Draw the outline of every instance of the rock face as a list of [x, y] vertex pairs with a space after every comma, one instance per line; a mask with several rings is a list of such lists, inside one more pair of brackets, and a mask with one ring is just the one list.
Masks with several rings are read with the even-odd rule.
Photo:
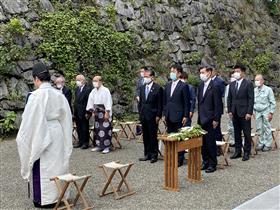
[[28, 8], [28, 4], [29, 4], [28, 0], [2, 0], [0, 1], [2, 5], [4, 10], [7, 12], [11, 14], [15, 14], [24, 13], [28, 11], [29, 10]]
[[[142, 47], [144, 51], [149, 49], [144, 49], [146, 46], [161, 47], [163, 50], [165, 60], [157, 60], [153, 64], [148, 57], [144, 57], [138, 61], [139, 65], [160, 65], [162, 63], [180, 62], [186, 72], [195, 72], [199, 64], [205, 64], [216, 65], [219, 57], [213, 55], [213, 35], [215, 35], [216, 41], [215, 45], [230, 51], [240, 47], [244, 34], [250, 37], [254, 42], [264, 38], [262, 34], [266, 34], [267, 48], [271, 49], [278, 56], [278, 60], [272, 63], [270, 70], [276, 79], [269, 82], [276, 92], [280, 92], [279, 78], [280, 76], [279, 65], [280, 55], [280, 28], [279, 23], [269, 15], [267, 9], [263, 3], [250, 3], [244, 0], [226, 0], [222, 1], [202, 0], [178, 0], [174, 1], [164, 0], [153, 1], [149, 0], [96, 0], [95, 2], [100, 10], [100, 14], [106, 14], [106, 9], [114, 5], [116, 13], [116, 21], [114, 25], [115, 30], [125, 33], [131, 31], [135, 32], [134, 41], [137, 46]], [[13, 110], [21, 114], [24, 104], [18, 100], [22, 101], [25, 96], [31, 89], [33, 80], [31, 70], [34, 64], [40, 59], [34, 55], [29, 55], [27, 59], [18, 62], [16, 67], [10, 73], [9, 78], [0, 76], [0, 120], [8, 110]], [[39, 19], [39, 11], [34, 9], [32, 5], [37, 4], [42, 12], [54, 12], [55, 9], [50, 0], [0, 0], [0, 25], [15, 17], [19, 18], [22, 24], [27, 31], [26, 39], [20, 42], [28, 42], [34, 50], [42, 41], [41, 37], [32, 32], [32, 27]], [[126, 111], [120, 97], [115, 96], [120, 94], [114, 94], [114, 112], [120, 115]], [[231, 61], [225, 59], [224, 63], [226, 67], [232, 65]], [[5, 41], [0, 35], [0, 46]], [[106, 23], [106, 15], [100, 15]], [[73, 0], [76, 3], [81, 1]]]

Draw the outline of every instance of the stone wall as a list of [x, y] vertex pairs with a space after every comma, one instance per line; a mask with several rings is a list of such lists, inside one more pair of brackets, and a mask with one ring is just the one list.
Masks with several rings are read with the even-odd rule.
[[[180, 62], [183, 66], [185, 71], [190, 72], [194, 72], [197, 68], [197, 64], [208, 64], [217, 66], [217, 59], [210, 44], [211, 38], [209, 34], [215, 29], [218, 29], [217, 34], [218, 41], [223, 40], [223, 47], [226, 47], [228, 52], [239, 47], [245, 34], [254, 41], [261, 37], [265, 38], [268, 42], [268, 46], [275, 54], [274, 60], [270, 70], [275, 77], [269, 82], [276, 92], [279, 92], [279, 81], [280, 29], [279, 22], [270, 16], [262, 0], [256, 1], [252, 4], [244, 0], [224, 0], [218, 1], [206, 0], [97, 0], [94, 2], [100, 8], [101, 14], [105, 22], [107, 19], [106, 9], [110, 6], [115, 8], [116, 14], [116, 21], [114, 25], [116, 30], [123, 32], [133, 31], [135, 34], [135, 43], [141, 47], [143, 51], [154, 46], [161, 47], [164, 51], [161, 60], [153, 59], [148, 55], [137, 61], [138, 66], [143, 65], [155, 65], [163, 63]], [[33, 65], [40, 59], [34, 55], [30, 55], [27, 60], [19, 61], [17, 67], [11, 72], [9, 77], [4, 77], [0, 75], [0, 118], [5, 116], [5, 113], [9, 110], [16, 111], [20, 117], [24, 104], [23, 99], [32, 87], [32, 79], [31, 70]], [[54, 8], [50, 0], [0, 0], [0, 24], [8, 22], [11, 18], [15, 17], [19, 18], [24, 26], [27, 30], [26, 41], [31, 43], [31, 47], [35, 48], [42, 39], [34, 34], [31, 30], [33, 25], [39, 18], [37, 11], [33, 9], [34, 2], [39, 2], [39, 6], [42, 11], [53, 12]], [[232, 65], [231, 61], [225, 61], [224, 65], [228, 66]], [[0, 46], [3, 40], [0, 36]], [[79, 0], [73, 0], [73, 2], [79, 2]]]

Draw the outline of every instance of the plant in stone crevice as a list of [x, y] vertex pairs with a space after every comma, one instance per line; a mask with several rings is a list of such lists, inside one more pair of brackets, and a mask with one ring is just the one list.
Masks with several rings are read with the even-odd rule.
[[0, 120], [0, 128], [2, 128], [4, 133], [4, 134], [8, 134], [15, 130], [16, 128], [15, 124], [16, 118], [16, 113], [14, 111], [10, 111], [6, 114], [5, 118]]
[[19, 19], [15, 18], [13, 18], [6, 24], [1, 25], [0, 32], [1, 38], [2, 36], [3, 41], [2, 45], [0, 47], [0, 74], [7, 74], [15, 68], [17, 64], [16, 63], [20, 60], [24, 60], [29, 53], [31, 48], [29, 44], [25, 43], [25, 34], [26, 32]]

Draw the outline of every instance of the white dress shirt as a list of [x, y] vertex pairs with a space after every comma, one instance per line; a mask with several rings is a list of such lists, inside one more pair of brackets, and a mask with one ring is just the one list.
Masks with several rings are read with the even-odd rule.
[[203, 97], [208, 87], [210, 82], [211, 82], [211, 79], [208, 79], [205, 83], [204, 81], [203, 95]]
[[177, 85], [180, 80], [179, 79], [177, 80], [172, 82], [171, 88], [171, 92], [170, 96], [172, 96], [175, 89]]

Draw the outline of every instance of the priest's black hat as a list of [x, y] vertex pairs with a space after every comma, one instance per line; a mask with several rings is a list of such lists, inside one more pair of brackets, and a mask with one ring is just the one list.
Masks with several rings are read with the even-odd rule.
[[44, 63], [40, 62], [36, 64], [33, 66], [32, 75], [34, 79], [36, 77], [42, 81], [50, 81], [50, 74], [48, 70], [46, 65]]

